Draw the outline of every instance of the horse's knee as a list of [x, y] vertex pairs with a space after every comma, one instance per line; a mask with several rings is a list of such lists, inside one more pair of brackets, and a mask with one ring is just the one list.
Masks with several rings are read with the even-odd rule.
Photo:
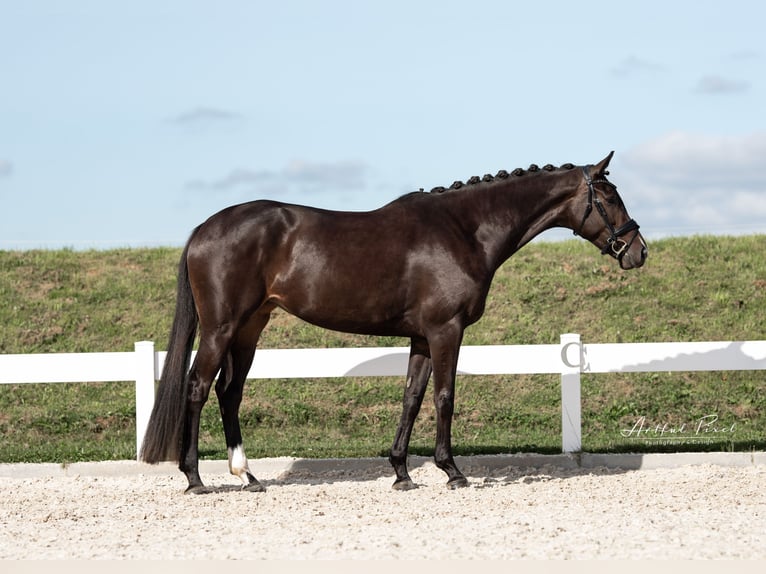
[[435, 401], [434, 401], [437, 412], [443, 415], [451, 415], [454, 409], [454, 393], [450, 392], [447, 390], [443, 390], [435, 396]]

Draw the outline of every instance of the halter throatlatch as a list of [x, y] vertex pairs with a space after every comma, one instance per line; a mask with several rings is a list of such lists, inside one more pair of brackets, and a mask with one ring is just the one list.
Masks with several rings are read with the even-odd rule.
[[[595, 204], [597, 210], [604, 222], [610, 234], [605, 245], [601, 250], [602, 255], [609, 253], [619, 260], [630, 247], [638, 234], [639, 224], [631, 219], [617, 229], [615, 229], [609, 219], [605, 209], [594, 188], [594, 182], [591, 177], [588, 170], [590, 166], [584, 166], [582, 170], [588, 189], [588, 198], [585, 212], [579, 227], [579, 231], [574, 231], [574, 235], [582, 235], [582, 230], [588, 217], [589, 217]], [[629, 241], [626, 241], [620, 237], [632, 231], [635, 231]], [[607, 184], [616, 189], [615, 186], [605, 179], [597, 181]]]

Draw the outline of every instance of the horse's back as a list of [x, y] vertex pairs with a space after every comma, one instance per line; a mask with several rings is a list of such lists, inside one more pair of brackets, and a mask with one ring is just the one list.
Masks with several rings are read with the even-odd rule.
[[256, 201], [230, 207], [212, 216], [194, 233], [189, 251], [189, 270], [209, 293], [224, 293], [226, 301], [242, 308], [278, 306], [314, 324], [342, 331], [395, 334], [410, 334], [417, 331], [411, 324], [413, 306], [426, 304], [431, 297], [446, 299], [443, 289], [454, 288], [445, 277], [462, 278], [463, 274], [455, 271], [456, 255], [444, 248], [445, 225], [436, 212], [424, 210], [422, 198], [405, 198], [376, 210], [364, 212], [333, 211], [272, 201]]
[[210, 217], [196, 230], [191, 240], [193, 250], [200, 250], [208, 253], [234, 250], [267, 249], [292, 246], [297, 241], [305, 248], [317, 252], [323, 251], [335, 253], [398, 243], [391, 251], [405, 253], [407, 240], [424, 227], [418, 210], [394, 201], [373, 211], [336, 211], [269, 200], [256, 200], [225, 208]]
[[375, 262], [379, 265], [386, 263], [387, 271], [394, 272], [391, 266], [405, 258], [405, 252], [412, 242], [407, 240], [404, 222], [390, 210], [382, 209], [366, 212], [334, 211], [268, 200], [257, 200], [226, 208], [213, 215], [197, 228], [190, 239], [188, 254], [190, 268], [214, 268], [219, 273], [238, 273], [239, 268], [247, 268], [252, 273], [272, 275], [271, 281], [310, 281], [310, 276], [325, 271], [325, 280], [339, 280], [348, 275], [356, 273]]

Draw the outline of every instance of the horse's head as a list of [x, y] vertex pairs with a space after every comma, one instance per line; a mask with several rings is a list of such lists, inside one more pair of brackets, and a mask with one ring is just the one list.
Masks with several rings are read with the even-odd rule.
[[575, 234], [582, 236], [601, 249], [602, 254], [608, 254], [617, 259], [624, 270], [642, 266], [646, 259], [648, 251], [645, 241], [639, 232], [639, 226], [629, 215], [615, 185], [606, 178], [609, 173], [606, 169], [614, 153], [612, 150], [607, 157], [597, 164], [581, 167], [581, 182], [577, 189], [576, 197], [572, 205]]

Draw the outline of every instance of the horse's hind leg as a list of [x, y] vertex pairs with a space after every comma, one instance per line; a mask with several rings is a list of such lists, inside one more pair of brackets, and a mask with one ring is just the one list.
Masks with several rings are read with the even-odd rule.
[[225, 363], [215, 388], [221, 414], [228, 455], [229, 472], [242, 480], [244, 490], [261, 491], [265, 490], [250, 471], [247, 458], [244, 451], [239, 418], [239, 410], [243, 394], [243, 389], [246, 376], [252, 361], [255, 348], [233, 348]]
[[389, 459], [396, 473], [396, 479], [392, 488], [399, 490], [407, 490], [415, 487], [408, 473], [407, 466], [408, 447], [414, 423], [421, 407], [428, 381], [431, 374], [431, 362], [428, 344], [425, 340], [412, 338], [412, 342], [403, 401], [403, 409], [401, 418], [390, 454]]
[[261, 492], [265, 490], [249, 469], [248, 461], [244, 451], [239, 418], [239, 413], [245, 381], [253, 360], [258, 337], [268, 321], [268, 315], [255, 317], [248, 328], [244, 330], [232, 346], [215, 388], [220, 408], [228, 454], [229, 468], [230, 472], [242, 480], [244, 491]]
[[214, 336], [201, 334], [199, 349], [197, 355], [189, 373], [188, 383], [190, 387], [187, 410], [182, 439], [180, 469], [186, 476], [188, 481], [187, 493], [198, 493], [205, 492], [205, 488], [199, 473], [199, 462], [198, 447], [200, 418], [202, 409], [209, 395], [210, 388], [219, 369], [224, 356], [228, 351], [230, 336], [224, 333], [218, 333]]

